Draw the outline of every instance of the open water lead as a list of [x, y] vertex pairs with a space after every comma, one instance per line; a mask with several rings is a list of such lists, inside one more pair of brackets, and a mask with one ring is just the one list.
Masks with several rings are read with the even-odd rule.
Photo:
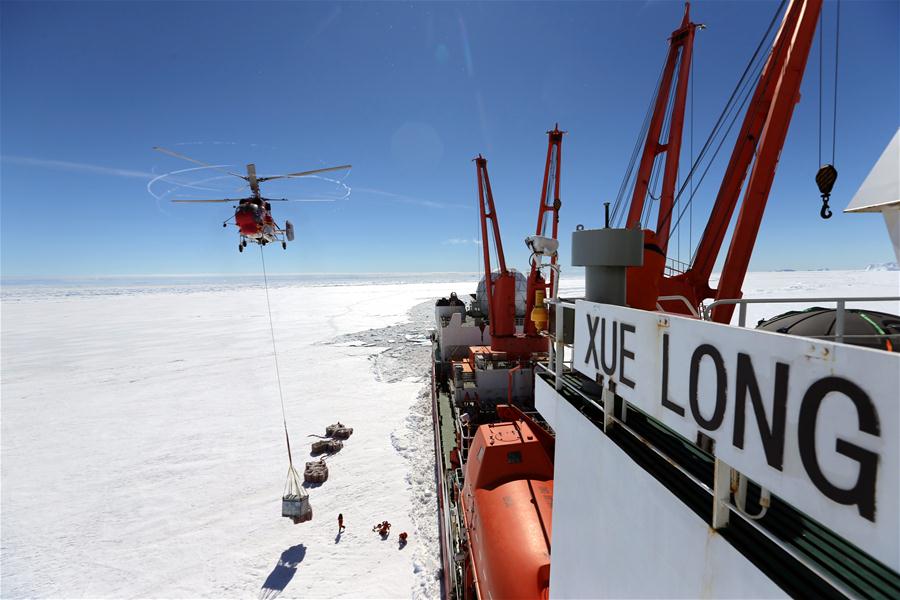
[[289, 518], [296, 524], [307, 521], [312, 520], [312, 509], [309, 500], [308, 494], [301, 484], [298, 473], [291, 463], [289, 469], [285, 486], [284, 494], [282, 498], [282, 516]]

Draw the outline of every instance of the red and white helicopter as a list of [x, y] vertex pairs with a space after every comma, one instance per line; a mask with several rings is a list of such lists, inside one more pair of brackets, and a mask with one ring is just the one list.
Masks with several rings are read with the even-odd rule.
[[247, 164], [247, 175], [229, 171], [221, 166], [209, 164], [162, 147], [153, 147], [156, 151], [240, 178], [246, 181], [251, 191], [251, 197], [231, 199], [175, 199], [173, 203], [222, 203], [229, 202], [236, 203], [234, 216], [223, 222], [223, 228], [233, 218], [240, 235], [238, 248], [241, 253], [249, 241], [255, 242], [262, 246], [275, 242], [281, 242], [282, 247], [286, 249], [288, 241], [294, 241], [294, 228], [291, 222], [286, 220], [283, 228], [278, 226], [271, 215], [271, 202], [308, 201], [311, 200], [295, 200], [284, 198], [274, 199], [261, 196], [259, 184], [266, 181], [279, 179], [298, 178], [326, 172], [349, 169], [351, 164], [273, 176], [257, 177], [255, 164]]

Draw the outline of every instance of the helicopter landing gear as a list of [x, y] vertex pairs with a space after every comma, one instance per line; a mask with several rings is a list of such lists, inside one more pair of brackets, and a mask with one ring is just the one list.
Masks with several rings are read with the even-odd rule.
[[241, 242], [238, 246], [239, 252], [243, 252], [244, 246]]
[[285, 251], [287, 247], [287, 243], [286, 242], [282, 242], [282, 246]]
[[241, 243], [243, 247], [246, 247], [247, 245], [247, 241], [245, 238]]

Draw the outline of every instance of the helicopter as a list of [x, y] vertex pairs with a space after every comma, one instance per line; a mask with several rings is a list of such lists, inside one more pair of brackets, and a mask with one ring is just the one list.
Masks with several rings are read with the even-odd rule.
[[259, 184], [271, 180], [303, 177], [326, 172], [349, 169], [352, 165], [345, 165], [272, 176], [257, 177], [255, 163], [246, 164], [246, 175], [229, 171], [222, 166], [209, 164], [162, 147], [153, 147], [157, 151], [211, 169], [217, 170], [247, 181], [252, 195], [246, 198], [202, 199], [174, 199], [172, 203], [236, 203], [234, 215], [225, 221], [222, 226], [227, 227], [228, 222], [233, 219], [239, 233], [238, 251], [242, 252], [249, 242], [254, 242], [262, 246], [272, 243], [280, 242], [283, 249], [287, 249], [287, 242], [294, 240], [294, 228], [292, 223], [286, 219], [283, 228], [278, 225], [272, 216], [271, 202], [312, 201], [317, 200], [295, 200], [284, 198], [274, 199], [261, 196]]

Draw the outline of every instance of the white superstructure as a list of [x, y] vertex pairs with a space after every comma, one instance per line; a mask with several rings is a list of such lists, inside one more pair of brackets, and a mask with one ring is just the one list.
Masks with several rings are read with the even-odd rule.
[[891, 239], [896, 258], [900, 263], [900, 127], [847, 207], [844, 212], [881, 212]]

